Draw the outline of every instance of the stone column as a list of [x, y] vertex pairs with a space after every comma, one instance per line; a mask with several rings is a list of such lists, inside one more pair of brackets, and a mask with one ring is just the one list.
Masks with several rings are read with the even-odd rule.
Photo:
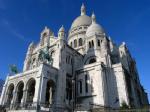
[[33, 103], [38, 103], [39, 101], [40, 88], [41, 77], [37, 77], [36, 79], [35, 90], [33, 101]]
[[50, 92], [49, 103], [52, 104], [52, 87], [50, 85], [49, 94]]
[[4, 106], [7, 102], [8, 98], [8, 93], [6, 92], [4, 96], [3, 103]]
[[41, 103], [45, 103], [46, 92], [47, 84], [47, 79], [42, 76], [42, 78], [40, 88], [41, 88], [40, 91], [39, 102]]
[[14, 106], [16, 102], [17, 97], [17, 93], [14, 88], [13, 93], [13, 97], [11, 101], [11, 108], [14, 107]]
[[6, 93], [8, 88], [7, 84], [9, 76], [7, 76], [5, 83], [3, 86], [2, 92], [0, 98], [0, 105], [4, 105], [6, 98]]
[[23, 91], [23, 96], [21, 101], [21, 105], [24, 106], [26, 104], [27, 96], [27, 90], [26, 87]]

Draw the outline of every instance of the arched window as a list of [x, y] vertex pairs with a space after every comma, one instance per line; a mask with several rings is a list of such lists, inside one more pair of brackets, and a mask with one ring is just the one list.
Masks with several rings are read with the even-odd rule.
[[77, 40], [75, 38], [74, 43], [74, 47], [77, 47]]
[[15, 84], [10, 84], [7, 91], [7, 102], [5, 103], [10, 104], [11, 104], [11, 102], [13, 98], [14, 85]]
[[35, 79], [30, 79], [27, 84], [27, 97], [26, 102], [28, 103], [32, 103], [33, 101], [35, 90], [35, 86], [36, 82]]
[[54, 100], [55, 87], [55, 83], [51, 80], [48, 80], [47, 83], [46, 91], [45, 102], [47, 104], [52, 104]]
[[99, 43], [97, 43], [99, 47], [100, 45], [100, 40], [96, 41]]
[[81, 37], [79, 40], [79, 46], [82, 46], [83, 42]]
[[95, 63], [97, 61], [95, 60], [97, 59], [93, 58], [89, 60], [89, 64]]
[[16, 103], [20, 104], [23, 97], [23, 93], [24, 83], [22, 81], [18, 83], [17, 90], [17, 96]]
[[44, 34], [43, 32], [43, 37], [47, 36], [47, 35], [46, 31]]
[[92, 39], [92, 47], [94, 47], [94, 41]]
[[91, 42], [89, 42], [89, 48], [91, 48]]
[[95, 47], [94, 46], [94, 41], [93, 40], [89, 42], [89, 48]]

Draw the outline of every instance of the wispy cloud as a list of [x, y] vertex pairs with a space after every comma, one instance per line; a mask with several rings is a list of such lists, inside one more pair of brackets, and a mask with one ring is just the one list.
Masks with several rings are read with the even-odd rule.
[[13, 36], [23, 41], [28, 41], [28, 39], [24, 37], [25, 36], [18, 32], [17, 31], [14, 27], [12, 27], [11, 23], [7, 20], [6, 19], [2, 19], [1, 22], [3, 24], [3, 28], [4, 27], [13, 35], [15, 35]]

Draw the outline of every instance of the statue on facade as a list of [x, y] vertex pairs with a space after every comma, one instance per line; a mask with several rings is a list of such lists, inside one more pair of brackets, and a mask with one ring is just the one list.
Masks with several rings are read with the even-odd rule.
[[18, 69], [16, 65], [12, 64], [14, 65], [10, 65], [9, 67], [10, 73], [11, 75], [16, 74], [18, 73]]
[[38, 57], [40, 61], [44, 62], [45, 61], [49, 63], [51, 66], [53, 62], [52, 56], [49, 54], [48, 47], [46, 47], [46, 50], [40, 50], [39, 55], [39, 57]]

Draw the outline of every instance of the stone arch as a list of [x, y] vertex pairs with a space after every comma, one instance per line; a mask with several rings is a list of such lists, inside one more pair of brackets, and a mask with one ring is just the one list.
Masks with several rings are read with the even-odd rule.
[[14, 101], [18, 104], [20, 104], [23, 97], [23, 95], [24, 83], [25, 82], [21, 81], [17, 84], [16, 92], [17, 96], [16, 97], [16, 101]]
[[53, 59], [55, 55], [55, 50], [52, 50], [50, 53], [50, 54], [52, 57]]
[[14, 84], [12, 82], [8, 87], [6, 97], [7, 95], [6, 104], [11, 104], [11, 103], [13, 99]]
[[91, 64], [96, 62], [96, 56], [92, 56], [86, 59], [84, 64]]
[[93, 58], [89, 60], [89, 64], [95, 63], [97, 61], [95, 60], [97, 59]]
[[79, 38], [79, 46], [82, 46], [83, 45], [83, 41], [82, 38]]
[[54, 101], [55, 87], [55, 82], [51, 79], [50, 78], [47, 82], [46, 87], [45, 101], [46, 104], [52, 104]]
[[26, 102], [29, 103], [33, 103], [33, 101], [35, 90], [35, 86], [36, 82], [34, 78], [30, 78], [32, 79], [29, 79], [26, 86], [27, 90], [27, 95]]
[[43, 46], [48, 40], [48, 33], [49, 32], [45, 31], [41, 34], [41, 46]]

